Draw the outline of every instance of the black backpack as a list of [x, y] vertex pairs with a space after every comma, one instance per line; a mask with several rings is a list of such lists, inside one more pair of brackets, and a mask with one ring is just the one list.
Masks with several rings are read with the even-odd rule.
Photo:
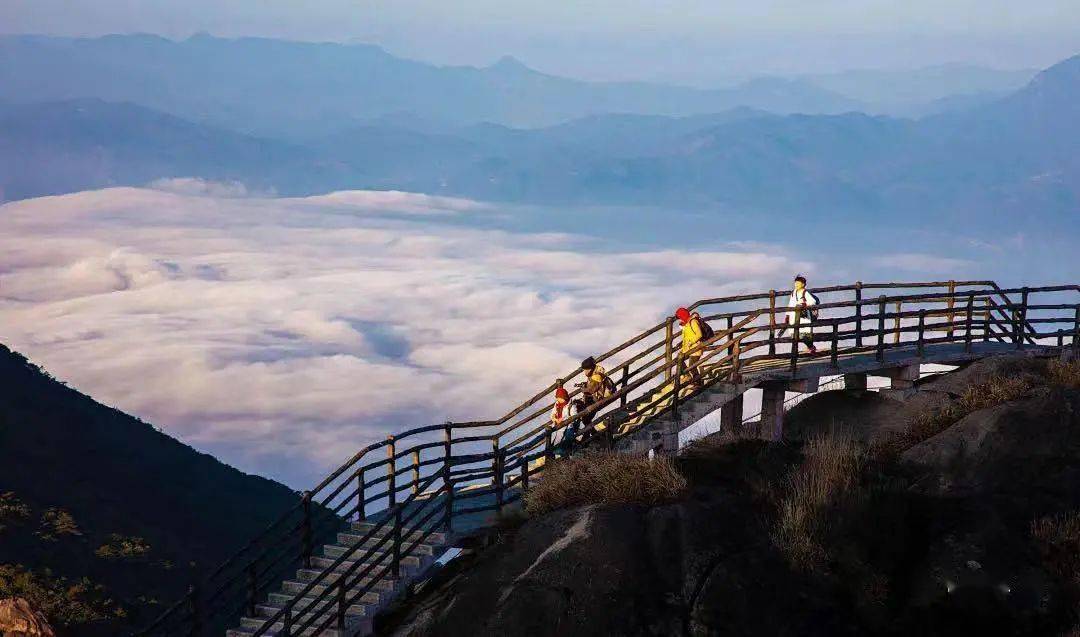
[[699, 316], [694, 316], [698, 322], [701, 332], [703, 341], [707, 341], [711, 339], [716, 335], [712, 327], [703, 319]]

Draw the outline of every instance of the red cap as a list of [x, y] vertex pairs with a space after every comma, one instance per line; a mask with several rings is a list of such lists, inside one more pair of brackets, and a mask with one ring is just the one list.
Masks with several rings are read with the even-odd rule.
[[564, 387], [560, 387], [556, 389], [555, 396], [557, 400], [569, 401], [569, 393]]
[[686, 323], [690, 318], [690, 313], [685, 307], [679, 307], [675, 313], [675, 317], [682, 323]]

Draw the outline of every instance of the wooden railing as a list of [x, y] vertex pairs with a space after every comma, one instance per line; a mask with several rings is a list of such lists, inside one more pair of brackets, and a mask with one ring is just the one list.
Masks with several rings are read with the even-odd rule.
[[[1008, 343], [1017, 350], [1034, 345], [1080, 347], [1080, 285], [1002, 289], [991, 281], [852, 284], [812, 289], [821, 300], [818, 319], [812, 321], [813, 341], [821, 347], [814, 356], [799, 351], [800, 314], [783, 335], [789, 290], [701, 300], [691, 306], [714, 326], [716, 334], [688, 359], [680, 355], [681, 339], [671, 317], [596, 357], [617, 385], [615, 395], [554, 427], [550, 420], [555, 382], [544, 388], [497, 420], [431, 425], [412, 429], [366, 446], [299, 499], [298, 503], [212, 572], [138, 635], [200, 635], [223, 630], [244, 614], [254, 616], [257, 602], [299, 566], [310, 566], [315, 547], [327, 542], [349, 521], [370, 521], [371, 528], [335, 560], [336, 577], [327, 568], [253, 634], [264, 635], [276, 621], [285, 624], [284, 635], [345, 626], [346, 610], [383, 578], [401, 574], [402, 564], [434, 532], [454, 532], [455, 520], [500, 510], [520, 498], [545, 463], [582, 445], [613, 445], [663, 414], [679, 415], [680, 404], [717, 383], [734, 383], [746, 375], [766, 372], [793, 373], [808, 362], [838, 367], [840, 358], [870, 353], [883, 363], [890, 349], [908, 348], [915, 357], [938, 345], [960, 346], [970, 352], [978, 342]], [[581, 376], [580, 368], [560, 375], [569, 384]], [[695, 370], [704, 380], [701, 385], [687, 382]]]

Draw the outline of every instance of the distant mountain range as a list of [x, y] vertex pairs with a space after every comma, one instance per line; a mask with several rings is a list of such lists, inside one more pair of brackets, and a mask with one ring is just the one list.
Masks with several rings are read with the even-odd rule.
[[[386, 87], [409, 82], [411, 106], [437, 102], [466, 121], [533, 102], [560, 116], [616, 104], [675, 111], [682, 97], [661, 103], [658, 85], [628, 84], [596, 85], [540, 75], [508, 59], [489, 69], [435, 67], [399, 60], [372, 47], [195, 38], [179, 43], [158, 38], [128, 36], [90, 40], [16, 37], [0, 38], [0, 133], [0, 200], [114, 185], [140, 185], [162, 177], [193, 177], [241, 182], [254, 189], [297, 195], [353, 188], [400, 189], [498, 200], [558, 204], [644, 204], [723, 207], [747, 211], [802, 210], [812, 214], [893, 211], [934, 217], [945, 212], [1003, 225], [1006, 215], [1077, 220], [1080, 207], [1080, 56], [1061, 62], [1004, 97], [955, 98], [957, 109], [915, 120], [862, 114], [779, 114], [747, 106], [688, 116], [607, 113], [587, 115], [549, 126], [517, 129], [497, 122], [453, 123], [434, 111], [419, 114], [405, 108], [401, 92], [390, 105]], [[335, 111], [305, 136], [259, 135], [236, 130], [271, 128], [322, 109]], [[34, 86], [31, 71], [12, 65], [12, 51], [46, 51], [32, 62], [39, 74], [78, 64], [80, 80], [57, 74]], [[362, 67], [378, 81], [365, 93], [344, 70]], [[27, 105], [12, 99], [22, 90], [38, 98], [69, 97], [73, 99]], [[154, 104], [172, 104], [171, 111], [194, 109], [205, 116], [187, 119], [153, 109]], [[722, 102], [718, 92], [679, 89], [678, 95]], [[73, 96], [90, 91], [104, 98], [144, 98], [136, 104]], [[240, 81], [241, 70], [262, 59], [261, 75]], [[232, 117], [249, 122], [249, 127], [205, 123]], [[339, 69], [340, 91], [329, 88], [330, 68]], [[369, 119], [342, 109], [355, 102]], [[288, 84], [293, 100], [273, 98]], [[265, 109], [244, 110], [261, 99]], [[135, 49], [146, 59], [132, 60]]]
[[112, 102], [131, 102], [197, 122], [252, 134], [295, 139], [318, 136], [387, 116], [406, 116], [455, 126], [486, 122], [522, 127], [546, 126], [589, 115], [619, 112], [677, 116], [719, 112], [743, 105], [778, 113], [834, 113], [859, 109], [860, 103], [801, 79], [759, 78], [734, 87], [711, 90], [635, 82], [588, 82], [542, 74], [507, 56], [490, 67], [444, 67], [398, 58], [375, 46], [305, 43], [253, 38], [231, 39], [197, 36], [178, 42], [150, 35], [120, 35], [91, 39], [73, 39], [36, 36], [0, 36], [0, 99], [31, 102], [94, 98]]

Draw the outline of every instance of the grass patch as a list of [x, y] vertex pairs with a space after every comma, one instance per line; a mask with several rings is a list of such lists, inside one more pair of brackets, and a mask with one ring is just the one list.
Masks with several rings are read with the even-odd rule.
[[[1044, 565], [1062, 585], [1071, 608], [1072, 622], [1080, 621], [1080, 510], [1069, 513], [1043, 517], [1032, 522], [1030, 531]], [[1080, 623], [1066, 634], [1067, 637], [1080, 637]]]
[[20, 522], [28, 518], [31, 513], [30, 507], [17, 498], [15, 492], [5, 492], [0, 494], [0, 531], [13, 522]]
[[1051, 384], [1070, 389], [1080, 389], [1080, 358], [1066, 362], [1055, 360], [1050, 361], [1047, 368], [1047, 375]]
[[677, 469], [672, 461], [664, 457], [649, 458], [613, 453], [597, 453], [555, 462], [545, 467], [540, 479], [525, 496], [525, 509], [531, 516], [559, 509], [589, 504], [634, 504], [655, 505], [674, 500], [683, 495], [687, 487], [686, 479]]
[[150, 547], [143, 538], [135, 537], [126, 537], [119, 534], [110, 534], [107, 542], [94, 551], [97, 557], [110, 560], [134, 560], [146, 556], [150, 551]]
[[1036, 543], [1044, 564], [1063, 582], [1073, 586], [1073, 593], [1080, 593], [1080, 511], [1065, 514], [1044, 517], [1031, 522], [1031, 534]]
[[938, 410], [918, 415], [911, 424], [906, 442], [908, 447], [928, 439], [952, 426], [971, 413], [1022, 398], [1034, 388], [1035, 382], [1026, 376], [1004, 377], [999, 376], [966, 388], [959, 398]]
[[848, 436], [825, 436], [818, 435], [808, 440], [804, 447], [804, 461], [787, 478], [778, 494], [778, 516], [772, 540], [794, 566], [808, 570], [816, 568], [830, 559], [827, 538], [841, 520], [837, 513], [862, 496], [860, 483], [868, 456], [865, 450]]
[[63, 509], [53, 508], [49, 508], [42, 514], [40, 522], [40, 528], [36, 533], [42, 540], [49, 541], [55, 541], [58, 537], [67, 536], [81, 536], [82, 534], [72, 515]]

